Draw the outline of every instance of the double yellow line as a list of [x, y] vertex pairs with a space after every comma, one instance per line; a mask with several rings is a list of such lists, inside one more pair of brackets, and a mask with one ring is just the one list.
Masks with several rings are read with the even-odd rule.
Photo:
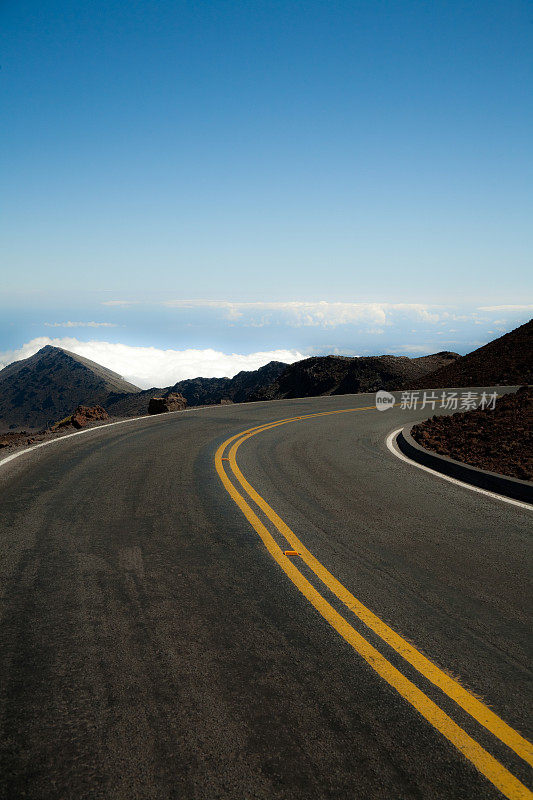
[[371, 630], [409, 663], [422, 675], [440, 689], [480, 724], [533, 767], [533, 747], [529, 742], [456, 681], [448, 675], [355, 598], [312, 554], [279, 516], [246, 479], [238, 467], [236, 453], [241, 444], [253, 436], [276, 427], [302, 420], [342, 413], [375, 410], [373, 406], [285, 418], [248, 429], [227, 439], [218, 449], [215, 456], [216, 470], [225, 488], [260, 537], [270, 554], [293, 583], [322, 616], [353, 648], [373, 669], [442, 734], [495, 786], [510, 800], [533, 800], [533, 793], [456, 723], [411, 681], [398, 670], [371, 644], [352, 627], [303, 575], [281, 548], [245, 498], [230, 480], [224, 466], [224, 461], [243, 491], [256, 505], [326, 587]]

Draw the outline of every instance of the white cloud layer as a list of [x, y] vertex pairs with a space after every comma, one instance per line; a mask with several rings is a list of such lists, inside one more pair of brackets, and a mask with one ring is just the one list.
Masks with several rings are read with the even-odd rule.
[[295, 327], [314, 326], [323, 328], [357, 324], [377, 326], [391, 325], [398, 319], [407, 317], [413, 320], [434, 323], [438, 322], [446, 313], [440, 314], [427, 305], [416, 303], [361, 303], [320, 301], [316, 302], [294, 301], [272, 302], [265, 301], [249, 302], [241, 302], [194, 300], [173, 300], [162, 302], [164, 306], [179, 309], [209, 309], [222, 311], [228, 320], [245, 322], [252, 317], [255, 325], [267, 325], [276, 320]]
[[391, 348], [391, 352], [403, 354], [412, 353], [428, 354], [430, 347], [426, 344], [406, 344], [393, 348]]
[[102, 305], [112, 307], [129, 307], [129, 306], [138, 304], [142, 301], [136, 300], [123, 300], [117, 299], [119, 300], [111, 300], [102, 302]]
[[125, 308], [133, 306], [142, 307], [163, 307], [180, 312], [201, 314], [205, 318], [211, 314], [220, 320], [245, 327], [260, 328], [270, 326], [283, 326], [295, 328], [311, 327], [331, 330], [343, 326], [352, 326], [357, 332], [373, 335], [381, 335], [394, 326], [415, 325], [420, 324], [436, 327], [455, 321], [482, 325], [487, 316], [480, 318], [480, 314], [508, 312], [517, 319], [533, 309], [533, 305], [527, 304], [483, 306], [467, 310], [432, 304], [412, 303], [320, 301], [263, 301], [241, 302], [221, 300], [190, 300], [176, 299], [152, 301], [126, 300], [117, 299], [104, 301], [101, 305]]
[[83, 342], [71, 337], [58, 338], [40, 337], [30, 341], [17, 350], [0, 353], [0, 369], [14, 361], [29, 357], [46, 345], [60, 347], [90, 359], [116, 372], [128, 380], [142, 388], [160, 387], [169, 386], [182, 379], [198, 377], [232, 377], [241, 370], [254, 370], [273, 360], [289, 363], [305, 358], [303, 354], [294, 350], [284, 350], [262, 351], [249, 354], [225, 353], [212, 349], [165, 350], [152, 347], [136, 347], [123, 344], [98, 341]]
[[525, 304], [521, 305], [504, 305], [486, 306], [478, 307], [478, 310], [488, 312], [513, 311], [522, 311], [533, 310], [533, 304]]
[[73, 321], [67, 321], [63, 322], [45, 322], [44, 327], [57, 328], [61, 327], [64, 328], [87, 327], [92, 328], [104, 328], [117, 327], [117, 323], [88, 321], [89, 322]]

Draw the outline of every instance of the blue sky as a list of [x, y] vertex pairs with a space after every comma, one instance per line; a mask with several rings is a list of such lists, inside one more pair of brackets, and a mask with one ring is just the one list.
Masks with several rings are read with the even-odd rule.
[[[532, 132], [533, 14], [527, 2], [383, 2], [164, 1], [156, 2], [23, 2], [1, 4], [1, 100], [7, 125], [0, 132], [3, 184], [0, 296], [0, 363], [29, 353], [42, 340], [94, 343], [197, 352], [198, 373], [217, 369], [202, 351], [243, 355], [287, 351], [296, 356], [322, 352], [418, 354], [444, 348], [465, 352], [529, 318], [532, 304]], [[136, 349], [124, 369], [135, 376]]]

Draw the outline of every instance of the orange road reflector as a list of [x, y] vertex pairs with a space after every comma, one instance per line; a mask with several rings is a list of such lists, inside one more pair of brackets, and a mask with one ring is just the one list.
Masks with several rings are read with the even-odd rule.
[[285, 550], [284, 553], [285, 556], [295, 556], [299, 555], [297, 551], [293, 550]]
[[224, 457], [220, 460], [225, 461], [229, 461], [229, 459], [230, 458]]

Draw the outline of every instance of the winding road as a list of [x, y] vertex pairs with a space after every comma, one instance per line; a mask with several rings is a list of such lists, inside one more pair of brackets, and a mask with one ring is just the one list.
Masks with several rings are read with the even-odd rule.
[[103, 427], [25, 453], [0, 468], [0, 796], [6, 800], [158, 799], [203, 800], [419, 800], [461, 798], [530, 798], [532, 752], [529, 743], [531, 683], [530, 631], [531, 511], [451, 483], [395, 458], [385, 445], [389, 432], [426, 415], [418, 411], [375, 411], [373, 395], [352, 395], [204, 408]]

